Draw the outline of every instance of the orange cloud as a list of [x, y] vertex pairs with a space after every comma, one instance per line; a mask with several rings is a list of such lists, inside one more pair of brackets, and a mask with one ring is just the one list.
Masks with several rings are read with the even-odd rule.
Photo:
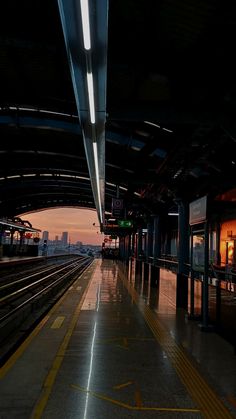
[[[54, 240], [56, 235], [58, 235], [60, 240], [63, 231], [68, 231], [71, 244], [81, 240], [85, 244], [96, 244], [101, 245], [103, 240], [103, 234], [100, 233], [100, 228], [98, 225], [98, 220], [96, 211], [84, 209], [68, 208], [57, 208], [55, 209], [51, 209], [29, 214], [21, 215], [21, 219], [27, 220], [32, 223], [33, 227], [41, 229], [43, 231], [49, 231], [49, 239]], [[96, 226], [92, 226], [94, 222]]]

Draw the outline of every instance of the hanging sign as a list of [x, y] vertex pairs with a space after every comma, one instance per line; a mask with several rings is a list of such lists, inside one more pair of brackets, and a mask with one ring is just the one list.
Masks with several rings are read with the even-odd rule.
[[123, 199], [117, 198], [112, 198], [112, 216], [118, 218], [116, 217], [121, 217], [123, 214]]
[[129, 228], [133, 227], [133, 221], [131, 220], [118, 220], [118, 226], [122, 228]]
[[190, 203], [189, 208], [189, 223], [190, 225], [204, 222], [206, 219], [207, 213], [206, 215], [207, 209], [207, 197], [205, 196], [201, 198]]

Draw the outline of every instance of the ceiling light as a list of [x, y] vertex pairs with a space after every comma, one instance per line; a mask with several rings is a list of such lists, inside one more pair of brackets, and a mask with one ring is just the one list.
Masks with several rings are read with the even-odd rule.
[[175, 179], [182, 173], [183, 169], [181, 168], [174, 174], [173, 178]]
[[88, 90], [89, 102], [90, 116], [90, 120], [92, 124], [95, 124], [95, 113], [94, 96], [93, 80], [93, 76], [92, 73], [87, 73], [87, 80]]
[[106, 182], [107, 185], [114, 187], [116, 187], [116, 185], [112, 183]]
[[90, 30], [89, 15], [88, 0], [80, 0], [81, 9], [82, 21], [83, 35], [84, 43], [84, 47], [86, 50], [90, 50], [91, 48]]
[[169, 129], [165, 128], [162, 128], [162, 130], [169, 132], [171, 132], [172, 134], [173, 131]]
[[143, 122], [152, 126], [154, 126], [158, 128], [161, 128], [160, 125], [158, 125], [154, 123], [147, 121], [145, 121]]

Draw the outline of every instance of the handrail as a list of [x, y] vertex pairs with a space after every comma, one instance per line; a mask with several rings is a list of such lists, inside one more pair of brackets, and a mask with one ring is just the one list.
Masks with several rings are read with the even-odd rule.
[[171, 259], [157, 258], [156, 260], [158, 261], [165, 262], [173, 264], [178, 265], [178, 261]]
[[[223, 266], [218, 266], [213, 264], [209, 264], [209, 268], [208, 271], [209, 277], [212, 277], [212, 275], [215, 275], [215, 278], [219, 280], [230, 281], [232, 281], [236, 283], [236, 267], [231, 266], [227, 265]], [[141, 259], [140, 256], [137, 260], [141, 261], [145, 261], [149, 262], [154, 265], [158, 265], [161, 267], [166, 267], [166, 265], [171, 266], [175, 269], [176, 269], [179, 264], [180, 263], [176, 260], [171, 258], [162, 257], [158, 257], [156, 258], [152, 256], [148, 256], [147, 260], [146, 258], [145, 260], [145, 255], [138, 255], [143, 257]], [[196, 272], [196, 274], [203, 274], [203, 266], [202, 268], [202, 272], [200, 269], [198, 270], [193, 267], [191, 267], [191, 264], [185, 262], [184, 265], [186, 273], [187, 274], [192, 272]], [[220, 278], [218, 277], [219, 275], [224, 276], [224, 278]]]

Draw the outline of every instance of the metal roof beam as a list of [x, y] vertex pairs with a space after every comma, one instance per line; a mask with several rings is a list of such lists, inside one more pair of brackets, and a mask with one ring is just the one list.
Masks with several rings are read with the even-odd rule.
[[[88, 9], [90, 26], [91, 48], [85, 46], [83, 41], [82, 12], [81, 4], [86, 1], [64, 0], [58, 0], [58, 3], [70, 70], [78, 113], [83, 135], [83, 139], [87, 161], [90, 176], [94, 199], [101, 228], [103, 223], [104, 213], [105, 177], [105, 130], [106, 108], [106, 90], [107, 68], [107, 43], [108, 21], [108, 0], [89, 0]], [[92, 74], [94, 106], [94, 116], [92, 115], [91, 106], [91, 96], [89, 90], [88, 75]]]

